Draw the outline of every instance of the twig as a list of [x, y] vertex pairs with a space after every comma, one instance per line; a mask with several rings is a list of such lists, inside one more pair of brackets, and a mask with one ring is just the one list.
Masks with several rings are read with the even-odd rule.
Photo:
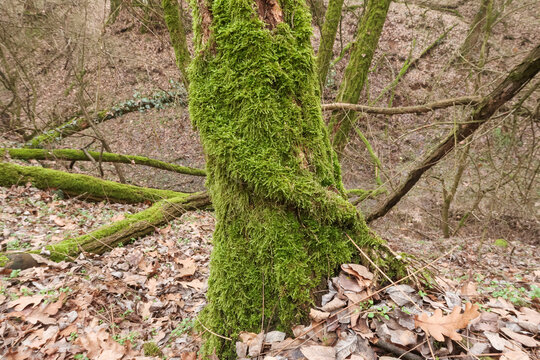
[[381, 339], [379, 339], [375, 345], [400, 357], [401, 358], [408, 360], [420, 360], [424, 359], [422, 357], [415, 354], [409, 352], [395, 345], [385, 341]]
[[207, 328], [199, 319], [200, 318], [196, 317], [197, 320], [202, 327], [207, 331], [213, 335], [218, 337], [224, 339], [224, 340], [233, 341], [232, 339], [216, 333]]
[[437, 109], [441, 109], [453, 106], [462, 105], [475, 105], [480, 102], [481, 98], [477, 96], [466, 96], [462, 97], [459, 97], [447, 99], [431, 103], [420, 105], [401, 107], [393, 107], [389, 108], [368, 106], [355, 104], [343, 103], [338, 103], [322, 104], [322, 110], [348, 110], [366, 113], [391, 115], [411, 113], [425, 113], [433, 111]]

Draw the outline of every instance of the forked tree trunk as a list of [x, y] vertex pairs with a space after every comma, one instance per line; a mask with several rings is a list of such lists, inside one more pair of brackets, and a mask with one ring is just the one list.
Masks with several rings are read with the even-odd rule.
[[316, 287], [342, 263], [351, 260], [354, 251], [347, 235], [369, 251], [375, 261], [392, 275], [403, 268], [382, 242], [370, 233], [362, 217], [347, 199], [341, 180], [340, 168], [322, 120], [318, 81], [310, 42], [311, 30], [309, 13], [303, 1], [283, 0], [222, 1], [198, 0], [194, 9], [196, 52], [190, 70], [190, 115], [200, 133], [207, 160], [207, 183], [217, 218], [210, 268], [209, 288], [207, 294], [208, 304], [200, 316], [201, 323], [211, 331], [204, 331], [206, 341], [204, 353], [215, 352], [221, 358], [235, 358], [233, 341], [225, 340], [215, 334], [235, 339], [240, 331], [258, 331], [268, 326], [287, 331], [306, 316]]
[[[338, 92], [336, 102], [340, 102], [356, 104], [359, 100], [366, 81], [369, 69], [384, 25], [391, 0], [368, 0], [366, 9], [360, 21], [354, 45], [353, 46], [349, 62], [346, 68], [343, 79]], [[350, 114], [347, 112], [336, 112], [331, 118], [329, 124], [329, 129], [331, 133], [333, 147], [340, 156], [347, 143], [350, 132], [354, 124], [356, 114]]]

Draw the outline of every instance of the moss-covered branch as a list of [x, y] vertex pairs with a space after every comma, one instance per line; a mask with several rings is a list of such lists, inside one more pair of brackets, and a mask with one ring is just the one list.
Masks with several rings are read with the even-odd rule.
[[393, 115], [411, 113], [425, 113], [440, 109], [461, 105], [476, 105], [481, 101], [481, 97], [471, 96], [463, 96], [465, 97], [450, 98], [422, 105], [399, 107], [393, 107], [389, 108], [368, 106], [356, 104], [344, 103], [340, 103], [322, 104], [322, 110], [341, 110], [345, 111], [350, 110], [364, 113], [379, 114]]
[[182, 88], [172, 91], [161, 91], [150, 97], [147, 97], [124, 101], [110, 108], [98, 112], [89, 120], [85, 117], [81, 116], [74, 116], [59, 126], [49, 130], [46, 130], [27, 141], [25, 148], [41, 148], [49, 144], [56, 142], [90, 127], [89, 121], [92, 121], [95, 125], [126, 114], [137, 111], [145, 111], [154, 108], [161, 108], [178, 100], [182, 104], [186, 105], [186, 91]]
[[0, 186], [22, 185], [29, 183], [38, 188], [43, 189], [58, 189], [69, 195], [80, 195], [84, 198], [100, 201], [105, 200], [113, 202], [136, 203], [147, 201], [155, 202], [164, 199], [188, 195], [174, 191], [140, 187], [132, 185], [121, 184], [111, 181], [99, 179], [88, 175], [76, 174], [38, 167], [24, 166], [8, 163], [0, 162]]
[[[355, 41], [353, 45], [349, 62], [345, 70], [344, 76], [337, 95], [337, 102], [353, 103], [354, 104], [358, 103], [360, 96], [365, 84], [370, 66], [384, 25], [391, 0], [368, 0], [366, 8], [359, 25]], [[348, 135], [352, 127], [352, 121], [346, 113], [340, 112], [333, 114], [329, 122], [329, 128], [332, 138], [332, 144], [339, 156], [342, 152], [347, 142]]]
[[380, 207], [366, 217], [366, 221], [370, 222], [384, 215], [394, 207], [413, 187], [420, 179], [423, 174], [429, 169], [435, 165], [445, 156], [454, 149], [456, 145], [473, 134], [481, 125], [488, 121], [495, 112], [506, 102], [512, 99], [540, 70], [540, 45], [537, 45], [527, 56], [524, 61], [512, 69], [505, 79], [498, 84], [495, 89], [478, 104], [473, 111], [470, 120], [467, 124], [454, 128], [437, 146], [426, 154], [414, 167], [407, 177], [400, 185], [384, 202]]
[[141, 156], [116, 154], [117, 153], [86, 151], [71, 149], [58, 149], [54, 150], [36, 149], [28, 149], [0, 148], [0, 161], [7, 155], [12, 158], [23, 160], [60, 160], [83, 161], [97, 161], [117, 163], [134, 164], [142, 165], [189, 175], [200, 176], [206, 176], [205, 170], [167, 163], [162, 161]]
[[165, 22], [170, 36], [171, 44], [174, 50], [176, 63], [182, 75], [182, 81], [186, 89], [187, 89], [189, 85], [187, 73], [187, 68], [191, 60], [191, 56], [187, 46], [186, 33], [185, 27], [178, 3], [178, 0], [162, 0], [161, 4], [163, 9]]
[[[154, 232], [156, 228], [163, 225], [189, 211], [207, 208], [210, 204], [210, 199], [207, 193], [198, 193], [191, 195], [184, 195], [160, 201], [144, 211], [128, 216], [123, 220], [102, 227], [88, 234], [79, 237], [67, 239], [55, 244], [45, 246], [43, 250], [34, 251], [48, 256], [53, 261], [71, 260], [75, 258], [82, 252], [101, 254], [112, 249], [122, 243], [126, 243]], [[9, 268], [19, 268], [20, 258], [24, 264], [24, 258], [16, 254], [0, 254], [0, 266], [4, 266], [12, 260], [18, 265]]]
[[327, 11], [326, 11], [324, 24], [321, 31], [321, 41], [317, 56], [316, 63], [318, 69], [319, 81], [321, 89], [324, 89], [329, 68], [333, 53], [333, 48], [337, 31], [341, 16], [344, 0], [329, 0]]

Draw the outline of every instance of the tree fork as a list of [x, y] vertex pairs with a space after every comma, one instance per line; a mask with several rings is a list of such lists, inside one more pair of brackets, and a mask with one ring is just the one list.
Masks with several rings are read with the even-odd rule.
[[154, 202], [174, 197], [183, 196], [188, 196], [186, 194], [169, 190], [165, 190], [128, 185], [100, 179], [86, 175], [68, 173], [56, 170], [30, 166], [23, 166], [4, 162], [0, 162], [0, 186], [22, 185], [29, 183], [38, 188], [43, 189], [58, 189], [69, 195], [82, 195], [83, 198], [96, 201], [106, 201], [126, 203], [139, 203], [147, 201]]
[[513, 68], [504, 80], [499, 83], [494, 90], [481, 101], [472, 112], [471, 121], [454, 129], [432, 150], [422, 159], [408, 175], [395, 192], [390, 195], [378, 209], [371, 213], [366, 217], [366, 221], [370, 222], [385, 215], [389, 211], [408, 193], [426, 171], [435, 165], [447, 154], [454, 149], [455, 145], [471, 136], [481, 125], [488, 121], [498, 108], [511, 99], [540, 71], [540, 45], [537, 45], [520, 64]]
[[[160, 201], [149, 208], [133, 215], [129, 215], [124, 219], [102, 227], [88, 234], [65, 240], [53, 245], [46, 245], [43, 250], [30, 251], [30, 253], [39, 253], [46, 256], [56, 262], [64, 260], [70, 261], [74, 259], [82, 252], [100, 255], [122, 243], [126, 243], [154, 232], [157, 228], [164, 225], [188, 211], [206, 209], [210, 204], [210, 199], [207, 193], [203, 192], [190, 195], [184, 195]], [[0, 254], [0, 266], [10, 266], [9, 262], [20, 262], [21, 253], [7, 254]]]
[[8, 156], [14, 159], [27, 160], [35, 159], [36, 160], [51, 160], [90, 161], [94, 160], [98, 162], [107, 162], [142, 165], [151, 167], [175, 172], [188, 175], [199, 176], [206, 176], [206, 171], [202, 169], [187, 167], [141, 156], [131, 155], [125, 155], [105, 152], [85, 151], [73, 149], [57, 149], [53, 150], [39, 149], [27, 149], [5, 148], [0, 148], [0, 160], [5, 157]]

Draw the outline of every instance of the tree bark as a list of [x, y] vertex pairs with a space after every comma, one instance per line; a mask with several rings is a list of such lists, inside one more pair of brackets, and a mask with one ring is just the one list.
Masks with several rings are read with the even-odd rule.
[[207, 160], [207, 186], [213, 202], [217, 220], [211, 259], [207, 306], [200, 315], [200, 321], [208, 329], [203, 352], [210, 354], [214, 352], [221, 358], [235, 358], [234, 344], [214, 334], [235, 339], [241, 330], [259, 332], [263, 325], [288, 331], [294, 323], [306, 318], [309, 306], [313, 304], [313, 291], [344, 262], [349, 261], [355, 251], [346, 234], [372, 254], [375, 261], [389, 273], [395, 275], [403, 268], [382, 242], [369, 231], [362, 217], [348, 201], [341, 180], [340, 166], [331, 145], [322, 119], [318, 81], [310, 42], [311, 30], [310, 17], [303, 1], [252, 0], [199, 1], [194, 9], [196, 54], [190, 67], [190, 116], [200, 133]]
[[[30, 251], [30, 253], [41, 253], [54, 261], [73, 260], [82, 252], [101, 255], [122, 243], [126, 243], [154, 232], [157, 228], [180, 216], [188, 211], [205, 209], [211, 204], [207, 193], [198, 193], [190, 195], [184, 195], [160, 201], [147, 209], [117, 222], [102, 227], [88, 234], [78, 237], [64, 240], [56, 244], [44, 246], [44, 250]], [[17, 254], [0, 254], [0, 266], [6, 266], [9, 260], [13, 261], [17, 259]]]
[[138, 203], [147, 201], [154, 202], [164, 199], [181, 196], [187, 196], [186, 194], [173, 191], [140, 187], [132, 185], [121, 184], [111, 181], [99, 179], [88, 175], [76, 174], [38, 167], [24, 166], [2, 162], [0, 162], [0, 186], [24, 185], [29, 182], [34, 186], [41, 189], [57, 189], [61, 190], [68, 195], [78, 195], [86, 199], [97, 201], [104, 201], [127, 203]]
[[177, 67], [179, 68], [182, 76], [182, 81], [186, 89], [187, 89], [189, 85], [187, 73], [187, 68], [191, 59], [191, 56], [187, 47], [186, 32], [184, 24], [178, 4], [178, 0], [162, 0], [162, 6], [164, 13], [165, 22], [170, 36], [171, 44], [174, 50]]
[[506, 78], [497, 85], [495, 89], [478, 104], [472, 113], [470, 121], [454, 129], [432, 150], [422, 159], [408, 175], [395, 192], [391, 194], [379, 208], [366, 217], [366, 221], [370, 222], [385, 215], [389, 211], [408, 193], [426, 171], [435, 165], [459, 143], [470, 136], [495, 113], [500, 106], [514, 97], [540, 70], [540, 45], [537, 45], [527, 56], [522, 63], [513, 68]]
[[[94, 124], [98, 124], [125, 114], [137, 111], [145, 111], [153, 108], [157, 108], [174, 102], [179, 100], [185, 104], [186, 94], [184, 89], [176, 91], [160, 92], [151, 97], [132, 100], [127, 100], [116, 105], [108, 109], [105, 109], [96, 113], [92, 120]], [[52, 129], [44, 130], [41, 134], [31, 137], [24, 146], [27, 148], [42, 148], [49, 144], [57, 142], [67, 137], [91, 127], [85, 116], [75, 116], [62, 124]]]
[[0, 161], [7, 155], [11, 158], [23, 160], [52, 160], [93, 161], [132, 164], [137, 164], [194, 176], [206, 176], [206, 171], [203, 169], [194, 168], [168, 163], [162, 161], [141, 156], [126, 155], [104, 152], [86, 151], [71, 149], [58, 149], [54, 150], [36, 149], [28, 149], [0, 148]]
[[320, 87], [322, 92], [326, 84], [326, 80], [330, 64], [333, 54], [333, 48], [339, 23], [340, 23], [343, 4], [344, 0], [329, 0], [328, 7], [325, 16], [325, 20], [321, 32], [321, 40], [317, 56], [316, 63], [318, 70]]
[[[360, 96], [365, 84], [370, 66], [384, 25], [391, 0], [368, 0], [366, 9], [361, 19], [349, 62], [346, 68], [343, 79], [339, 89], [336, 101], [339, 102], [356, 104], [359, 100]], [[332, 144], [339, 157], [347, 143], [349, 134], [353, 125], [354, 118], [343, 112], [338, 112], [333, 114], [329, 122], [329, 128], [332, 138]]]

